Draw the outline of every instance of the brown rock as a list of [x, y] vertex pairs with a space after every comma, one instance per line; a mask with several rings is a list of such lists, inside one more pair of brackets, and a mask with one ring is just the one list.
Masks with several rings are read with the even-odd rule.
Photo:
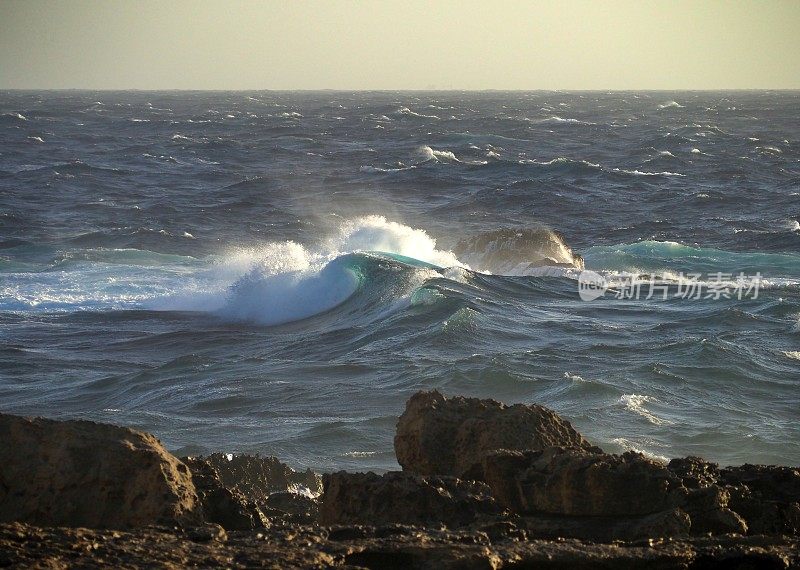
[[126, 428], [85, 421], [57, 421], [0, 414], [0, 521], [20, 521], [47, 526], [80, 526], [98, 528], [123, 528], [161, 523], [169, 524], [198, 522], [197, 496], [188, 468], [165, 450], [158, 440], [151, 435]]
[[682, 504], [685, 493], [680, 480], [662, 465], [633, 452], [617, 455], [587, 452], [580, 449], [549, 448], [542, 451], [499, 451], [486, 456], [483, 465], [485, 480], [500, 504], [518, 513], [543, 513], [579, 516], [640, 516], [671, 509]]
[[552, 446], [592, 449], [591, 445], [565, 420], [552, 411], [542, 406], [520, 404], [508, 406], [494, 400], [458, 397], [446, 398], [437, 391], [417, 393], [410, 398], [398, 423], [394, 444], [398, 461], [404, 470], [423, 475], [449, 475], [464, 478], [468, 475], [480, 479], [480, 473], [468, 473], [487, 453], [497, 449], [538, 450]]
[[391, 472], [380, 476], [374, 473], [355, 473], [339, 472], [323, 476], [324, 490], [320, 512], [320, 522], [327, 525], [350, 524], [368, 524], [373, 525], [434, 523], [454, 527], [470, 523], [480, 517], [498, 514], [500, 510], [485, 484], [460, 480], [448, 477], [425, 477], [403, 472]]

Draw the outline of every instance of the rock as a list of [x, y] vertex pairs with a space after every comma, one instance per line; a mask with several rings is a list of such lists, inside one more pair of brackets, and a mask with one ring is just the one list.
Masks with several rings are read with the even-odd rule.
[[306, 494], [289, 491], [272, 493], [266, 500], [266, 505], [269, 510], [266, 514], [272, 518], [279, 518], [284, 521], [289, 522], [310, 524], [314, 522], [318, 519], [319, 513], [319, 501], [315, 498], [311, 497]]
[[79, 526], [95, 528], [124, 528], [155, 524], [192, 524], [200, 521], [198, 502], [190, 472], [184, 464], [167, 452], [156, 438], [148, 434], [125, 428], [86, 421], [57, 421], [0, 414], [0, 514], [0, 521], [19, 521], [46, 526]]
[[216, 469], [209, 463], [203, 460], [189, 457], [184, 460], [191, 471], [194, 482], [202, 509], [203, 516], [206, 521], [220, 525], [227, 530], [244, 530], [261, 527], [269, 526], [266, 517], [253, 501], [248, 500], [243, 494], [236, 490], [225, 487]]
[[227, 534], [224, 528], [217, 524], [206, 524], [201, 526], [187, 529], [186, 536], [190, 541], [201, 543], [209, 542], [215, 540], [219, 542], [224, 542], [228, 539]]
[[668, 463], [667, 468], [682, 480], [684, 486], [689, 489], [698, 489], [707, 487], [716, 484], [719, 478], [719, 469], [717, 464], [707, 462], [700, 458], [692, 456], [682, 458], [677, 458], [673, 459]]
[[495, 274], [512, 274], [516, 271], [538, 267], [549, 266], [572, 267], [579, 269], [584, 269], [584, 262], [581, 256], [574, 253], [559, 233], [544, 227], [504, 228], [488, 231], [458, 242], [453, 250], [458, 257], [474, 269], [480, 271], [488, 271]]
[[524, 526], [529, 536], [537, 538], [555, 539], [560, 538], [576, 538], [601, 542], [609, 542], [617, 540], [639, 540], [657, 537], [680, 537], [689, 535], [692, 523], [688, 514], [679, 507], [648, 515], [620, 517], [600, 516], [576, 516], [531, 514], [520, 517], [520, 525]]
[[257, 501], [265, 500], [271, 493], [283, 491], [296, 491], [300, 489], [307, 489], [311, 494], [316, 495], [322, 491], [322, 484], [320, 475], [310, 470], [302, 472], [295, 471], [275, 457], [262, 457], [258, 455], [216, 453], [205, 457], [193, 458], [197, 461], [206, 462], [214, 468], [224, 486], [229, 489], [238, 491], [250, 500]]
[[324, 491], [320, 511], [320, 523], [328, 525], [342, 525], [365, 524], [377, 525], [400, 524], [443, 524], [450, 527], [456, 527], [470, 523], [482, 517], [497, 515], [501, 510], [489, 493], [489, 489], [485, 484], [460, 480], [448, 477], [425, 477], [403, 472], [390, 472], [380, 476], [374, 473], [355, 473], [339, 472], [323, 476]]
[[730, 497], [730, 508], [740, 515], [746, 522], [751, 534], [800, 534], [800, 469], [788, 467], [755, 465], [746, 464], [738, 467], [730, 467], [720, 471], [720, 481], [726, 484]]
[[607, 569], [742, 568], [796, 568], [800, 566], [800, 542], [797, 537], [731, 536], [683, 538], [606, 544], [573, 539], [490, 541], [483, 532], [465, 529], [455, 530], [427, 527], [377, 528], [369, 526], [331, 529], [331, 534], [323, 527], [298, 526], [274, 527], [257, 533], [237, 531], [223, 534], [219, 528], [209, 527], [184, 531], [161, 527], [143, 527], [129, 532], [64, 528], [40, 528], [27, 525], [0, 523], [0, 564], [18, 568], [75, 568], [90, 569], [123, 568], [224, 568], [241, 569], [264, 568], [296, 569], [325, 568], [497, 569], [526, 568], [572, 570], [603, 568]]
[[483, 466], [485, 480], [500, 504], [518, 513], [541, 513], [580, 516], [635, 516], [651, 514], [681, 506], [684, 490], [681, 481], [662, 465], [632, 451], [621, 455], [591, 453], [584, 450], [553, 447], [542, 451], [499, 451], [486, 456]]
[[717, 465], [695, 457], [670, 460], [668, 468], [682, 479], [684, 485], [689, 491], [687, 498], [687, 510], [692, 514], [692, 533], [718, 533], [729, 532], [759, 534], [795, 534], [800, 532], [800, 470], [788, 467], [755, 465], [745, 465], [720, 469]]
[[791, 467], [756, 465], [745, 464], [741, 466], [727, 468], [721, 471], [719, 477], [722, 482], [729, 485], [745, 485], [755, 495], [763, 500], [784, 503], [800, 503], [800, 469]]
[[550, 410], [542, 406], [521, 404], [507, 406], [494, 400], [458, 397], [446, 398], [437, 391], [417, 393], [410, 398], [398, 423], [394, 444], [398, 461], [404, 470], [423, 475], [448, 475], [463, 478], [480, 478], [480, 473], [469, 473], [488, 452], [499, 449], [526, 450], [539, 450], [550, 446], [573, 447], [589, 450], [594, 448], [569, 423]]
[[728, 490], [715, 484], [710, 484], [701, 488], [687, 490], [684, 506], [691, 518], [692, 528], [692, 534], [703, 534], [707, 533], [718, 534], [734, 533], [741, 534], [747, 534], [748, 526], [742, 517], [727, 507], [731, 498]]

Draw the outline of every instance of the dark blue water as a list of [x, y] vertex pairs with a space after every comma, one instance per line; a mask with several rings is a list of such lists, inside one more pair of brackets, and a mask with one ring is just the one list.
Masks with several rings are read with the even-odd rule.
[[[695, 453], [723, 463], [762, 462], [800, 464], [800, 92], [655, 93], [304, 93], [0, 92], [0, 411], [64, 418], [86, 418], [143, 428], [179, 452], [257, 451], [316, 468], [395, 468], [391, 436], [406, 399], [419, 388], [546, 405], [569, 418], [592, 441], [613, 452], [633, 448], [661, 458]], [[628, 281], [663, 285], [669, 297], [582, 300], [578, 293], [578, 268], [531, 265], [531, 251], [498, 230], [527, 235], [544, 227], [560, 232], [555, 262], [572, 261], [569, 247], [618, 290]], [[742, 275], [762, 275], [756, 298], [679, 298], [683, 275], [693, 271], [708, 292], [714, 280], [742, 284]]]

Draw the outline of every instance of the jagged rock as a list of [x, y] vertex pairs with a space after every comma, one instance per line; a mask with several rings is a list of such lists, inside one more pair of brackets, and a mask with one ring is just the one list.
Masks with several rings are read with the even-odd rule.
[[787, 503], [795, 503], [800, 502], [800, 468], [744, 464], [740, 466], [725, 468], [720, 473], [720, 480], [729, 485], [746, 485], [751, 491], [763, 500]]
[[618, 455], [589, 453], [583, 450], [554, 447], [539, 451], [501, 451], [490, 454], [484, 460], [484, 477], [496, 499], [503, 505], [519, 513], [543, 513], [582, 516], [635, 516], [651, 514], [680, 506], [684, 490], [680, 480], [662, 465], [633, 452]]
[[800, 532], [800, 470], [788, 467], [755, 465], [744, 465], [720, 470], [716, 463], [707, 462], [695, 456], [671, 460], [667, 467], [682, 479], [684, 485], [689, 491], [687, 498], [687, 508], [692, 518], [692, 529], [694, 533], [708, 532], [715, 533], [730, 532], [758, 534], [795, 534]]
[[448, 477], [426, 477], [404, 472], [391, 472], [380, 476], [374, 473], [355, 473], [339, 472], [323, 476], [324, 492], [320, 509], [320, 523], [325, 524], [362, 524], [383, 525], [395, 523], [408, 524], [434, 523], [455, 527], [469, 523], [481, 517], [499, 514], [501, 510], [489, 493], [489, 489], [485, 484], [460, 480]]
[[748, 530], [748, 526], [742, 517], [728, 508], [730, 497], [728, 490], [715, 484], [709, 484], [704, 487], [687, 490], [684, 503], [684, 508], [690, 516], [692, 525], [691, 530], [693, 534], [702, 534], [706, 533], [719, 534], [733, 533], [746, 534]]
[[203, 516], [206, 521], [220, 525], [227, 530], [245, 530], [269, 525], [264, 515], [254, 502], [247, 499], [242, 493], [224, 486], [217, 471], [210, 463], [200, 459], [190, 457], [184, 460], [191, 471], [193, 479], [202, 508]]
[[738, 467], [730, 467], [720, 471], [720, 481], [726, 484], [730, 497], [730, 508], [740, 515], [746, 522], [751, 534], [791, 534], [796, 535], [800, 533], [800, 469], [788, 467], [755, 465], [746, 464]]
[[0, 521], [20, 521], [47, 526], [79, 526], [97, 528], [124, 528], [155, 524], [200, 523], [197, 495], [188, 468], [165, 450], [158, 440], [151, 435], [126, 428], [86, 421], [57, 421], [0, 414]]
[[303, 523], [308, 524], [316, 521], [319, 514], [319, 501], [315, 498], [311, 497], [306, 494], [289, 491], [272, 493], [266, 500], [266, 507], [269, 509], [266, 514], [271, 518], [278, 518], [286, 522]]
[[465, 478], [480, 478], [479, 474], [469, 473], [488, 452], [499, 449], [538, 450], [551, 446], [574, 447], [584, 449], [595, 449], [565, 420], [552, 411], [542, 406], [520, 404], [508, 406], [493, 400], [458, 397], [446, 398], [437, 391], [417, 393], [410, 398], [398, 423], [394, 444], [398, 461], [404, 470], [423, 475], [447, 475]]
[[748, 527], [744, 520], [728, 507], [730, 497], [728, 491], [707, 479], [703, 485], [688, 490], [674, 470], [634, 452], [617, 455], [587, 452], [579, 449], [549, 448], [542, 451], [498, 451], [487, 456], [483, 463], [484, 478], [499, 503], [517, 513], [539, 517], [534, 522], [540, 536], [556, 536], [589, 537], [597, 540], [626, 539], [649, 536], [674, 536], [689, 533], [747, 533]]
[[258, 455], [239, 454], [239, 455], [216, 453], [208, 456], [194, 459], [206, 462], [214, 468], [224, 486], [229, 489], [238, 491], [250, 500], [257, 501], [265, 500], [272, 493], [284, 491], [295, 491], [301, 488], [307, 489], [313, 494], [319, 494], [323, 488], [320, 475], [310, 470], [302, 472], [295, 471], [275, 457], [262, 457]]
[[668, 463], [667, 468], [681, 479], [685, 487], [689, 489], [697, 489], [704, 488], [717, 483], [719, 476], [719, 469], [717, 464], [704, 461], [703, 459], [693, 456], [682, 458], [677, 458], [673, 459]]

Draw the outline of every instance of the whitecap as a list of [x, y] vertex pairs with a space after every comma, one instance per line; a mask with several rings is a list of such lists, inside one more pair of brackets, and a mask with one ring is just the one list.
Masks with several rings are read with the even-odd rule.
[[626, 409], [635, 413], [645, 418], [651, 423], [655, 425], [668, 425], [672, 423], [667, 420], [660, 418], [646, 409], [645, 404], [651, 403], [656, 401], [654, 397], [637, 394], [625, 394], [620, 397], [619, 401]]
[[360, 166], [360, 172], [367, 173], [390, 173], [403, 171], [410, 170], [416, 168], [416, 165], [405, 166], [407, 167], [387, 168], [377, 167], [368, 165]]
[[683, 108], [684, 106], [673, 100], [671, 100], [664, 103], [658, 105], [658, 109], [677, 108]]
[[401, 107], [397, 112], [397, 114], [409, 116], [413, 116], [423, 118], [440, 119], [440, 117], [433, 115], [428, 115], [412, 111], [407, 107]]

